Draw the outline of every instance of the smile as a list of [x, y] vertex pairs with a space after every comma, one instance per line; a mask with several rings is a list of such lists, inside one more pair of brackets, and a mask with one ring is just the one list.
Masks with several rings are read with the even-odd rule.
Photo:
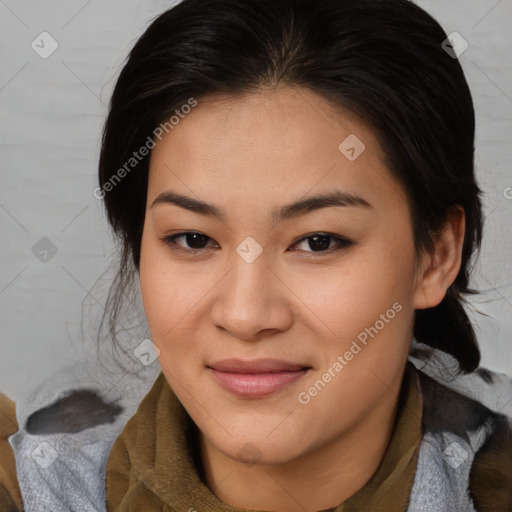
[[232, 359], [219, 362], [208, 367], [208, 370], [222, 388], [237, 396], [257, 398], [273, 394], [293, 384], [307, 373], [312, 368], [303, 365], [275, 360], [267, 359], [246, 362]]

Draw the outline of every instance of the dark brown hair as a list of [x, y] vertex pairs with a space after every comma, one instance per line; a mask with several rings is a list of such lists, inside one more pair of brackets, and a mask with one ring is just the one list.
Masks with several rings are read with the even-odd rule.
[[107, 192], [105, 186], [141, 146], [154, 137], [154, 130], [192, 97], [198, 100], [212, 93], [241, 94], [276, 85], [302, 86], [318, 93], [357, 114], [372, 127], [386, 153], [389, 169], [405, 188], [409, 203], [417, 252], [432, 250], [434, 239], [454, 205], [463, 206], [467, 217], [461, 269], [439, 306], [415, 312], [414, 336], [417, 340], [454, 356], [463, 372], [471, 372], [479, 365], [480, 354], [474, 331], [463, 305], [463, 294], [477, 293], [469, 287], [470, 263], [481, 242], [482, 230], [481, 193], [474, 176], [474, 141], [475, 123], [472, 99], [460, 62], [441, 47], [447, 36], [436, 20], [409, 0], [184, 0], [154, 20], [132, 49], [115, 85], [104, 130], [99, 167], [99, 181], [109, 222], [120, 243], [119, 271], [110, 291], [106, 311], [109, 321], [111, 337], [115, 340], [119, 309], [126, 286], [138, 269], [146, 202], [149, 156]]

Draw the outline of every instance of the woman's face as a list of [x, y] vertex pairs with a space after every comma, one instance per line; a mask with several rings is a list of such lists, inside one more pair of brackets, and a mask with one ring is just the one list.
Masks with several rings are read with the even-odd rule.
[[[328, 444], [386, 401], [390, 403], [390, 389], [397, 390], [412, 338], [413, 313], [419, 288], [414, 270], [415, 256], [411, 221], [404, 191], [383, 163], [383, 152], [372, 130], [353, 115], [306, 89], [280, 88], [238, 97], [227, 96], [204, 99], [152, 149], [140, 268], [140, 281], [143, 301], [153, 343], [158, 347], [161, 367], [174, 392], [211, 445], [231, 459], [273, 463], [289, 461]], [[189, 198], [178, 205], [177, 195]]]

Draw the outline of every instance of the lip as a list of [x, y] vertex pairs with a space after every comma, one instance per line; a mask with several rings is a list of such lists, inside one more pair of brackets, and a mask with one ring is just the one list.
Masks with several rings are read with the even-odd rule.
[[238, 396], [245, 397], [262, 397], [272, 394], [289, 386], [306, 374], [311, 368], [310, 366], [274, 359], [261, 359], [249, 361], [245, 361], [238, 359], [227, 359], [209, 365], [208, 369], [214, 377], [218, 384], [226, 390]]
[[246, 361], [240, 359], [232, 358], [219, 361], [208, 365], [211, 368], [218, 371], [225, 372], [249, 374], [262, 373], [268, 373], [288, 371], [295, 371], [310, 367], [304, 364], [290, 362], [277, 359], [268, 358], [264, 358]]

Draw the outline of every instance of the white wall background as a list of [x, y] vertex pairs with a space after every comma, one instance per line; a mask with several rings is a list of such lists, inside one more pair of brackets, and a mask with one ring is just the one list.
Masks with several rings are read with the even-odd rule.
[[[160, 0], [55, 0], [51, 2], [0, 0], [0, 262], [0, 390], [16, 400], [61, 366], [80, 359], [92, 345], [89, 337], [82, 341], [80, 325], [84, 300], [101, 313], [102, 290], [108, 285], [108, 276], [101, 277], [112, 257], [113, 244], [100, 202], [94, 196], [101, 129], [112, 87], [126, 55], [151, 18], [175, 2]], [[510, 56], [512, 49], [512, 0], [419, 0], [419, 4], [434, 16], [448, 33], [457, 31], [469, 42], [469, 48], [460, 58], [473, 94], [477, 116], [476, 160], [480, 185], [484, 189], [486, 214], [484, 244], [473, 285], [484, 292], [472, 301], [487, 316], [473, 313], [483, 351], [483, 365], [512, 375], [512, 73]], [[47, 31], [59, 45], [54, 53], [44, 60], [31, 46], [34, 39], [40, 53], [52, 47], [46, 35], [43, 49], [38, 35]], [[49, 250], [46, 263], [34, 255], [33, 246]]]

